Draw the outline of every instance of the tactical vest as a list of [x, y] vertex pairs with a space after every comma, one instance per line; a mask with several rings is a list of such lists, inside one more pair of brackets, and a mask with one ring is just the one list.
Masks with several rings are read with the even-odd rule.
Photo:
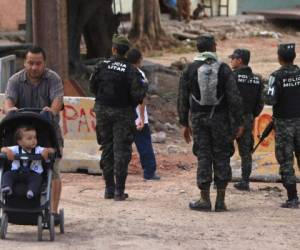
[[237, 83], [238, 88], [240, 92], [243, 102], [244, 113], [247, 114], [256, 114], [255, 110], [259, 101], [260, 95], [261, 95], [262, 85], [261, 79], [256, 75], [252, 73], [252, 71], [250, 67], [243, 67], [245, 68], [238, 69], [233, 72], [235, 76]]
[[273, 107], [273, 116], [277, 118], [282, 118], [287, 119], [300, 117], [300, 69], [296, 66], [290, 66], [279, 70], [274, 73], [275, 78], [279, 83], [279, 94], [277, 102]]
[[97, 81], [97, 86], [96, 103], [106, 106], [114, 107], [123, 108], [131, 106], [130, 95], [130, 82], [128, 82], [128, 74], [132, 67], [125, 59], [116, 57], [111, 58], [103, 61], [101, 66], [101, 70], [96, 77]]

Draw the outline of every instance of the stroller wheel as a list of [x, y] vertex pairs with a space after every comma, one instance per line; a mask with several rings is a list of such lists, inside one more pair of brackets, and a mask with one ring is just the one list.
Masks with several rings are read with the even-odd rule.
[[3, 213], [2, 215], [1, 222], [0, 235], [1, 239], [5, 239], [6, 237], [7, 230], [8, 224], [8, 217], [6, 213]]
[[60, 226], [59, 224], [60, 228], [60, 233], [63, 234], [64, 234], [64, 210], [62, 209], [61, 208], [59, 212]]
[[40, 216], [39, 214], [37, 223], [38, 229], [38, 241], [42, 241], [42, 236], [43, 226], [43, 222], [41, 214]]
[[50, 236], [50, 241], [54, 241], [55, 239], [55, 227], [54, 220], [54, 216], [52, 213], [49, 217], [48, 225]]

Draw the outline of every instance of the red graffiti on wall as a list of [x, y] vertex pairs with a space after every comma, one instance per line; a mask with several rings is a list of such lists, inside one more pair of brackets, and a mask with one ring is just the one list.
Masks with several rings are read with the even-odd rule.
[[[95, 132], [95, 126], [96, 128], [95, 121], [95, 115], [93, 112], [92, 108], [87, 111], [89, 112], [86, 112], [84, 108], [81, 107], [77, 110], [74, 106], [65, 104], [64, 109], [62, 113], [62, 121], [63, 131], [64, 135], [68, 133], [70, 124], [71, 121], [74, 125], [74, 121], [76, 125], [76, 121], [78, 123], [77, 132], [81, 133], [82, 132]], [[91, 119], [88, 118], [93, 118]]]

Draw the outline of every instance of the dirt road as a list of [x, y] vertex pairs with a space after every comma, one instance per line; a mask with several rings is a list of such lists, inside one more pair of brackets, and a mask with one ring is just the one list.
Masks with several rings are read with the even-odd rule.
[[[42, 249], [46, 250], [51, 249], [153, 249], [231, 249], [270, 249], [275, 250], [290, 249], [300, 249], [299, 235], [300, 219], [300, 210], [290, 210], [279, 208], [279, 204], [284, 201], [285, 195], [280, 184], [260, 183], [251, 183], [252, 192], [240, 192], [235, 190], [230, 183], [227, 199], [229, 211], [224, 213], [191, 211], [188, 207], [189, 200], [198, 197], [199, 193], [195, 181], [195, 167], [193, 155], [177, 155], [171, 159], [161, 156], [159, 158], [161, 181], [143, 181], [140, 174], [140, 170], [133, 166], [131, 167], [127, 187], [130, 198], [122, 203], [103, 199], [104, 182], [100, 176], [92, 176], [77, 174], [63, 174], [63, 181], [64, 186], [61, 205], [65, 209], [66, 223], [64, 236], [57, 233], [55, 242], [49, 242], [48, 232], [44, 232], [45, 242], [36, 242], [37, 234], [37, 227], [9, 225], [7, 239], [1, 242], [1, 249]], [[215, 190], [212, 189], [213, 202], [215, 198]]]
[[[195, 158], [190, 154], [158, 155], [159, 170], [162, 180], [158, 182], [142, 181], [140, 168], [135, 163], [131, 166], [127, 186], [127, 191], [131, 197], [125, 202], [117, 202], [103, 199], [104, 183], [101, 176], [92, 176], [76, 174], [63, 174], [63, 189], [61, 205], [65, 210], [65, 235], [56, 234], [56, 242], [50, 242], [48, 233], [44, 232], [44, 242], [36, 242], [38, 228], [9, 225], [8, 229], [7, 240], [0, 242], [0, 249], [44, 250], [57, 249], [87, 250], [94, 249], [112, 250], [116, 249], [173, 250], [180, 249], [213, 250], [260, 250], [287, 250], [300, 249], [299, 233], [300, 229], [300, 209], [294, 210], [279, 208], [279, 204], [285, 200], [286, 196], [281, 184], [265, 183], [251, 183], [251, 192], [240, 192], [235, 190], [231, 183], [228, 188], [227, 203], [229, 211], [225, 213], [207, 213], [191, 211], [187, 206], [190, 200], [199, 196], [195, 178], [196, 172]], [[276, 40], [271, 38], [267, 39], [250, 38], [228, 40], [218, 44], [219, 53], [222, 58], [226, 58], [235, 47], [244, 47], [252, 49], [252, 64], [255, 70], [266, 76], [279, 67], [276, 58]], [[152, 59], [167, 65], [181, 56], [168, 54], [162, 58]], [[285, 36], [284, 41], [295, 41], [299, 44], [300, 38]], [[195, 54], [187, 54], [187, 58], [191, 60]], [[215, 190], [212, 189], [213, 202], [215, 199]], [[174, 82], [174, 89], [178, 87]], [[177, 141], [177, 145], [183, 142]]]

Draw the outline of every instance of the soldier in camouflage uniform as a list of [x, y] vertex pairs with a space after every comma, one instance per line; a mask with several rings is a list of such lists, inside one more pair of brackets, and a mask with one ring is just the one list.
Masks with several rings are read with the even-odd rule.
[[[178, 106], [179, 121], [183, 128], [183, 136], [188, 144], [191, 140], [192, 130], [193, 132], [193, 152], [196, 156], [198, 160], [197, 179], [197, 184], [201, 192], [201, 199], [190, 203], [190, 208], [194, 210], [203, 211], [211, 211], [210, 189], [213, 174], [217, 190], [217, 196], [215, 206], [215, 211], [226, 211], [225, 198], [225, 191], [228, 183], [232, 176], [230, 164], [230, 158], [233, 154], [232, 143], [234, 136], [232, 134], [233, 128], [231, 128], [228, 113], [232, 114], [238, 129], [237, 136], [240, 136], [243, 130], [242, 126], [242, 110], [241, 112], [242, 101], [232, 72], [228, 65], [224, 63], [219, 63], [216, 80], [217, 84], [216, 87], [218, 102], [216, 105], [201, 105], [201, 101], [206, 99], [206, 96], [201, 95], [200, 87], [202, 83], [198, 81], [199, 75], [199, 70], [205, 65], [211, 65], [218, 62], [216, 51], [216, 45], [214, 37], [210, 35], [202, 35], [197, 42], [197, 48], [200, 53], [194, 60], [184, 71], [180, 79], [179, 87]], [[189, 122], [189, 113], [191, 113], [191, 128]]]
[[128, 39], [123, 36], [119, 36], [115, 35], [113, 39], [112, 53], [112, 57], [99, 63], [96, 68], [94, 73], [91, 78], [90, 87], [91, 92], [96, 95], [96, 100], [94, 108], [96, 115], [96, 123], [97, 142], [101, 145], [102, 153], [100, 163], [106, 185], [104, 198], [109, 199], [113, 198], [118, 201], [126, 199], [128, 195], [124, 193], [128, 167], [131, 158], [132, 150], [132, 144], [134, 136], [136, 114], [135, 109], [138, 104], [142, 102], [146, 92], [146, 87], [138, 71], [126, 61], [125, 56], [130, 46]]
[[278, 60], [281, 66], [281, 68], [270, 75], [268, 86], [268, 90], [266, 94], [266, 104], [273, 105], [273, 117], [275, 128], [275, 152], [276, 158], [280, 166], [280, 173], [283, 184], [287, 191], [288, 200], [280, 206], [286, 208], [298, 208], [299, 204], [297, 193], [295, 172], [293, 167], [295, 154], [299, 168], [300, 164], [300, 97], [300, 68], [296, 65], [293, 64], [296, 57], [295, 48], [295, 44], [280, 44], [278, 48]]
[[248, 66], [250, 59], [250, 51], [246, 49], [236, 49], [233, 54], [228, 57], [231, 58], [231, 65], [237, 84], [240, 93], [243, 100], [244, 120], [244, 132], [242, 136], [236, 140], [238, 145], [239, 154], [241, 159], [242, 180], [234, 185], [234, 187], [240, 190], [244, 190], [249, 191], [249, 179], [252, 169], [252, 150], [254, 142], [253, 133], [252, 134], [254, 120], [261, 112], [263, 108], [264, 104], [262, 96], [263, 90], [263, 84], [261, 78], [253, 73], [251, 68]]

